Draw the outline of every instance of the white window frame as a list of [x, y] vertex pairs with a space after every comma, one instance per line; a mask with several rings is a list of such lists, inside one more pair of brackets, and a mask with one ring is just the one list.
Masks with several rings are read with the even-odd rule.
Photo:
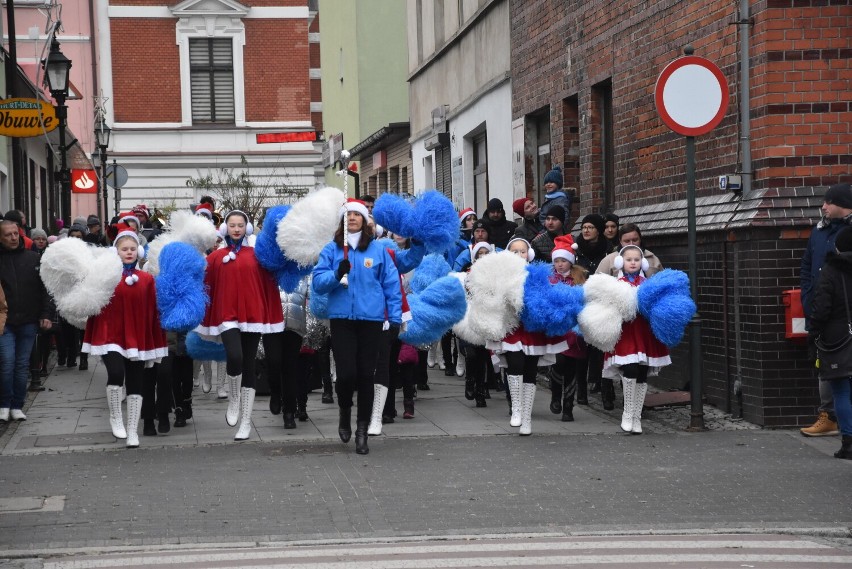
[[[245, 108], [244, 48], [246, 42], [245, 27], [241, 19], [247, 12], [228, 10], [226, 14], [218, 11], [201, 14], [195, 12], [179, 18], [176, 27], [176, 42], [179, 47], [182, 115], [181, 126], [189, 127], [193, 126], [189, 42], [190, 38], [228, 38], [232, 39], [234, 96], [235, 127], [246, 127]], [[174, 13], [178, 16], [182, 15], [179, 8], [187, 2], [175, 7]], [[234, 3], [222, 4], [230, 8]]]

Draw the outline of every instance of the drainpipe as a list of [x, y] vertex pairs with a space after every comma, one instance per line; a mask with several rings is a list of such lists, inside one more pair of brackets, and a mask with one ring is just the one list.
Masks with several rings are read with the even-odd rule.
[[741, 169], [743, 195], [748, 196], [752, 188], [753, 178], [750, 133], [750, 64], [749, 53], [749, 36], [751, 28], [750, 12], [748, 0], [739, 0], [739, 11], [737, 24], [739, 33], [739, 42], [740, 52], [739, 56], [740, 82], [739, 104], [740, 108], [740, 138], [742, 158]]

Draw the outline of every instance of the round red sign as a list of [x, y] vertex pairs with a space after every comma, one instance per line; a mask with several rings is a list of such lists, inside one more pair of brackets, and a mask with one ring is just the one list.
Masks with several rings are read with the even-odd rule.
[[657, 109], [664, 123], [673, 131], [684, 136], [696, 136], [708, 133], [719, 124], [724, 117], [729, 101], [728, 84], [719, 67], [708, 60], [697, 56], [685, 56], [675, 60], [665, 67], [658, 78], [655, 88], [655, 100]]

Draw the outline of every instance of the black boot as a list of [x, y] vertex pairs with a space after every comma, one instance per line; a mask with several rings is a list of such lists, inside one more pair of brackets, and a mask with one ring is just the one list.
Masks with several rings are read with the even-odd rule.
[[169, 414], [167, 413], [163, 413], [158, 416], [158, 433], [164, 434], [170, 432], [171, 427], [170, 423]]
[[78, 370], [83, 371], [84, 371], [88, 370], [88, 354], [86, 353], [81, 353], [79, 357], [80, 359]]
[[562, 412], [563, 406], [561, 400], [560, 394], [556, 393], [552, 393], [551, 398], [550, 406], [549, 407], [552, 414], [558, 414]]
[[308, 421], [309, 417], [306, 410], [306, 401], [301, 401], [297, 403], [297, 412], [296, 416], [300, 422], [304, 422]]
[[178, 428], [187, 426], [186, 418], [184, 414], [184, 411], [182, 407], [175, 407], [175, 416], [174, 427]]
[[270, 411], [273, 415], [277, 415], [281, 413], [282, 407], [281, 397], [280, 394], [272, 393], [271, 392], [270, 397], [269, 407]]
[[368, 437], [367, 433], [369, 422], [365, 421], [357, 421], [356, 428], [355, 437], [356, 453], [358, 454], [365, 455], [369, 453], [368, 442]]
[[294, 429], [297, 427], [296, 422], [296, 417], [295, 413], [286, 411], [282, 414], [284, 426], [285, 429]]
[[574, 400], [573, 393], [569, 393], [566, 389], [563, 388], [562, 399], [562, 413], [561, 422], [574, 422], [573, 410]]
[[[345, 443], [349, 441], [352, 435], [351, 424], [351, 407], [339, 407], [339, 424], [338, 433], [341, 441]], [[365, 437], [366, 435], [366, 429], [365, 431]]]
[[846, 435], [842, 435], [842, 445], [840, 450], [835, 453], [833, 457], [843, 459], [852, 460], [852, 436]]
[[323, 404], [332, 404], [334, 403], [332, 383], [331, 377], [325, 377], [322, 379], [323, 387], [323, 391], [322, 400], [321, 400]]
[[470, 401], [470, 400], [474, 400], [475, 396], [475, 380], [471, 377], [465, 379], [465, 389], [464, 394], [466, 399]]
[[478, 408], [482, 408], [487, 407], [486, 399], [485, 395], [485, 391], [481, 390], [475, 394], [475, 406]]
[[613, 381], [609, 378], [602, 378], [600, 384], [601, 396], [604, 410], [613, 410], [614, 408], [615, 395]]
[[152, 418], [148, 419], [143, 419], [143, 436], [157, 436], [157, 430], [153, 419]]

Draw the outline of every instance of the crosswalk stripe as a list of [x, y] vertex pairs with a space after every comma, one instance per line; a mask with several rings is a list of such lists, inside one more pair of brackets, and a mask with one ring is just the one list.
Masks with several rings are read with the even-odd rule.
[[269, 569], [285, 569], [300, 567], [316, 569], [403, 569], [467, 567], [530, 566], [561, 566], [658, 563], [733, 563], [836, 564], [852, 566], [852, 555], [826, 545], [803, 539], [736, 539], [707, 536], [700, 539], [646, 539], [580, 539], [576, 538], [514, 541], [491, 541], [371, 544], [276, 547], [230, 550], [196, 550], [113, 554], [46, 560], [43, 567], [53, 569], [101, 569], [142, 566], [151, 569], [178, 567], [188, 569], [192, 567], [263, 567]]

